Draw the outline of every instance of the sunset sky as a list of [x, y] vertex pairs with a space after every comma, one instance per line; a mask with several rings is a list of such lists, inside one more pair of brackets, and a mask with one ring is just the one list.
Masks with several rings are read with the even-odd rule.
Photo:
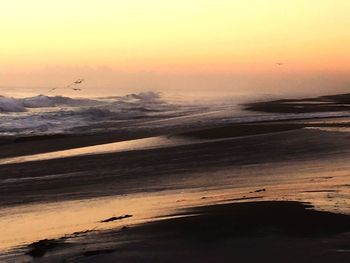
[[[91, 85], [98, 85], [97, 79], [101, 76], [108, 80], [105, 85], [134, 85], [135, 78], [157, 82], [157, 76], [171, 75], [172, 80], [186, 76], [193, 80], [197, 76], [226, 76], [243, 76], [247, 79], [280, 74], [307, 76], [326, 75], [339, 82], [350, 70], [350, 1], [346, 0], [245, 0], [179, 0], [175, 1], [155, 0], [30, 0], [12, 0], [0, 2], [0, 86], [19, 86], [52, 85], [53, 81], [59, 84], [69, 78], [86, 74], [91, 75]], [[276, 62], [284, 62], [284, 69], [276, 69]]]

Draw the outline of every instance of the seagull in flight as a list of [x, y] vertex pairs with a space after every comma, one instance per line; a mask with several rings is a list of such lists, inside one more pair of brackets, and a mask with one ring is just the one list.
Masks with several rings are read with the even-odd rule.
[[73, 84], [77, 84], [75, 85], [83, 83], [84, 79], [79, 79], [75, 81], [74, 80]]
[[281, 66], [285, 65], [281, 62], [277, 62], [276, 65]]
[[68, 85], [64, 87], [56, 87], [49, 90], [48, 92], [50, 92], [54, 91], [58, 89], [72, 89], [74, 91], [82, 91], [82, 89], [81, 88], [77, 88], [76, 85], [82, 84], [84, 81], [84, 79], [77, 79], [77, 80]]
[[57, 89], [57, 87], [51, 89], [47, 92], [51, 92]]

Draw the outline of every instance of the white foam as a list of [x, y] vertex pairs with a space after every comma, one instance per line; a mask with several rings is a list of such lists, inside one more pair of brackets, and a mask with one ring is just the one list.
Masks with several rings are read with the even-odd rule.
[[26, 98], [22, 98], [0, 97], [0, 135], [53, 134], [69, 132], [73, 129], [76, 128], [102, 122], [111, 122], [126, 121], [164, 114], [167, 112], [177, 115], [178, 107], [164, 101], [158, 93], [152, 92], [145, 92], [137, 94], [131, 94], [120, 97], [112, 97], [101, 99], [69, 98], [70, 97], [40, 95]]

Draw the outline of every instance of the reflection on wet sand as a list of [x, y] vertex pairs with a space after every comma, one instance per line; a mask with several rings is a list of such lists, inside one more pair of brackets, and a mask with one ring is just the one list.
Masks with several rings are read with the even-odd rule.
[[[296, 119], [292, 120], [218, 126], [197, 130], [189, 130], [174, 137], [156, 137], [21, 157], [5, 159], [0, 168], [1, 179], [0, 189], [5, 194], [1, 201], [0, 222], [0, 249], [9, 253], [2, 253], [0, 261], [9, 262], [13, 259], [27, 261], [39, 256], [44, 261], [73, 257], [74, 261], [78, 258], [84, 262], [85, 258], [92, 258], [101, 254], [112, 255], [118, 245], [124, 244], [124, 248], [135, 255], [139, 252], [138, 248], [126, 245], [129, 240], [151, 240], [134, 229], [158, 230], [156, 237], [163, 235], [163, 230], [183, 230], [175, 243], [170, 239], [159, 239], [173, 245], [181, 245], [184, 238], [189, 238], [192, 229], [197, 229], [196, 235], [202, 237], [201, 230], [208, 230], [211, 238], [216, 238], [215, 233], [231, 233], [230, 238], [237, 235], [229, 219], [236, 216], [225, 209], [223, 218], [212, 212], [223, 206], [235, 212], [240, 207], [251, 209], [245, 214], [251, 216], [272, 204], [276, 209], [269, 210], [276, 216], [281, 211], [291, 211], [290, 218], [317, 215], [314, 219], [324, 223], [324, 218], [341, 219], [348, 218], [338, 214], [350, 214], [350, 162], [350, 144], [348, 132], [331, 132], [322, 128], [342, 129], [348, 128], [349, 122], [345, 116], [340, 119], [329, 119], [322, 115], [322, 119]], [[264, 239], [235, 239], [225, 245], [230, 249], [258, 243], [257, 248], [271, 248], [271, 244], [284, 242], [281, 251], [292, 246], [302, 253], [307, 253], [309, 246], [319, 252], [320, 245], [327, 253], [331, 249], [330, 258], [337, 259], [342, 248], [337, 241], [347, 241], [345, 232], [342, 237], [315, 240], [275, 236], [269, 239], [275, 228], [286, 230], [286, 225], [281, 224], [273, 217], [274, 224], [262, 224], [257, 217], [252, 219], [251, 226], [264, 234]], [[339, 227], [333, 226], [329, 229], [338, 235], [338, 230], [347, 231], [348, 223]], [[190, 260], [198, 248], [193, 242], [187, 256]], [[301, 202], [310, 202], [316, 209], [329, 212], [308, 211], [311, 207]], [[219, 221], [208, 222], [208, 214], [202, 213], [206, 211]], [[272, 104], [270, 110], [278, 110], [280, 102]], [[67, 250], [60, 250], [60, 244], [69, 245]], [[282, 109], [296, 111], [295, 103], [290, 107]], [[181, 227], [190, 227], [195, 222], [195, 227], [185, 231]], [[147, 259], [148, 253], [144, 248], [142, 256]], [[264, 247], [266, 239], [274, 242]], [[323, 245], [336, 242], [336, 247]], [[160, 242], [156, 238], [152, 240], [156, 246]], [[312, 102], [307, 110], [315, 109]], [[313, 234], [317, 234], [320, 228], [316, 227]], [[229, 227], [228, 231], [223, 227], [222, 222]], [[239, 217], [240, 223], [248, 218]], [[113, 256], [107, 262], [115, 262]], [[214, 205], [231, 203], [226, 206]], [[316, 109], [323, 107], [321, 102]], [[233, 203], [246, 203], [241, 206]], [[301, 229], [295, 228], [295, 234]], [[268, 105], [258, 104], [263, 108]]]
[[[298, 200], [314, 204], [315, 208], [340, 213], [350, 213], [350, 188], [348, 184], [350, 177], [349, 171], [350, 165], [341, 159], [334, 159], [331, 164], [324, 162], [308, 162], [282, 163], [278, 165], [266, 165], [258, 167], [248, 166], [239, 170], [223, 171], [217, 171], [217, 173], [237, 173], [236, 177], [228, 179], [225, 186], [207, 188], [207, 189], [195, 188], [179, 191], [168, 191], [153, 193], [134, 194], [116, 197], [96, 198], [88, 200], [82, 200], [20, 206], [1, 210], [0, 226], [2, 233], [0, 238], [1, 250], [22, 244], [27, 244], [39, 240], [49, 238], [57, 238], [77, 232], [91, 230], [95, 231], [132, 225], [153, 220], [157, 220], [182, 208], [219, 203], [238, 202], [243, 202], [250, 199], [269, 200]], [[133, 216], [103, 224], [99, 222], [112, 217], [117, 217], [128, 214]], [[207, 176], [215, 176], [215, 173], [208, 173]], [[257, 191], [263, 187], [266, 191]]]
[[0, 159], [0, 165], [7, 164], [27, 162], [45, 160], [64, 158], [77, 156], [108, 153], [115, 152], [115, 153], [119, 152], [151, 149], [174, 146], [179, 145], [184, 145], [190, 143], [188, 140], [177, 138], [171, 138], [163, 136], [157, 136], [159, 137], [154, 137], [124, 141], [93, 146], [83, 147], [72, 149], [32, 155], [16, 157]]

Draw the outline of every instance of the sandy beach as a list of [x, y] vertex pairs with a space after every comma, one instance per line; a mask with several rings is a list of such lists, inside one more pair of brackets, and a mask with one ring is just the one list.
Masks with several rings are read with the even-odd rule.
[[350, 199], [350, 139], [349, 94], [313, 98], [291, 99], [251, 103], [243, 106], [247, 112], [278, 113], [282, 116], [279, 120], [258, 119], [247, 123], [171, 126], [154, 126], [150, 129], [124, 130], [92, 134], [39, 136], [1, 139], [0, 166], [0, 216], [0, 262], [234, 262], [348, 262], [350, 258]]
[[102, 0], [13, 0], [0, 3], [0, 263], [293, 263], [350, 263], [350, 0], [299, 1], [263, 0], [234, 1], [226, 0], [144, 0], [124, 1]]

